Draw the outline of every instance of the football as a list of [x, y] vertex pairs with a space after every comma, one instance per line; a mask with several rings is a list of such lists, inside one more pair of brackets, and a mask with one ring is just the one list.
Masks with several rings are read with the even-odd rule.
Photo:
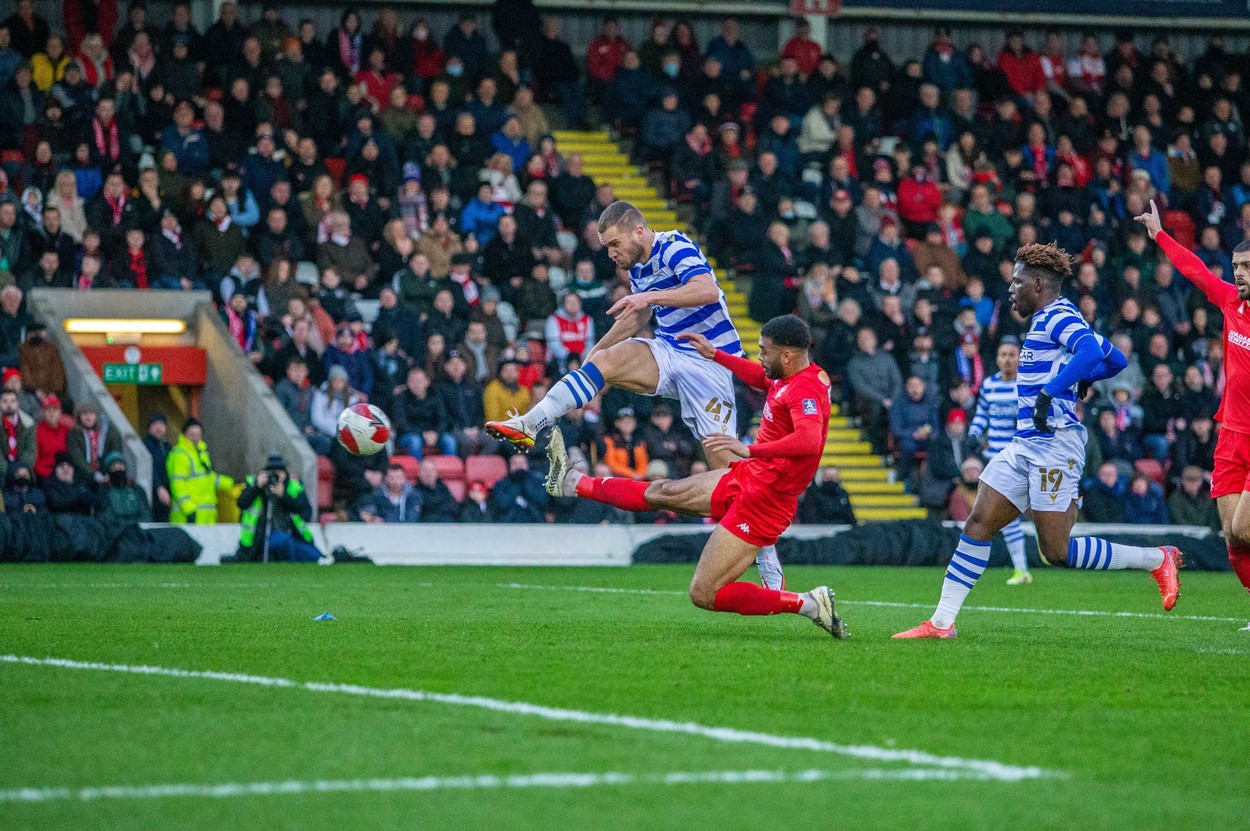
[[338, 441], [350, 452], [357, 455], [372, 455], [382, 450], [389, 440], [391, 433], [391, 426], [387, 417], [378, 407], [365, 403], [358, 403], [347, 408], [339, 416], [337, 426]]

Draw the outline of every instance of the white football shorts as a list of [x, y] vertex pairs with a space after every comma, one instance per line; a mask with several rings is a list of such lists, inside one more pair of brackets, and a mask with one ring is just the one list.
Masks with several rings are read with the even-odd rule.
[[1023, 439], [1016, 437], [987, 464], [980, 477], [981, 481], [1009, 499], [1022, 513], [1027, 510], [1065, 512], [1079, 496], [1079, 487], [1084, 469], [1087, 433], [1084, 427], [1079, 425], [1058, 430], [1051, 436]]
[[660, 338], [633, 338], [649, 346], [659, 368], [659, 381], [655, 395], [679, 401], [683, 422], [700, 438], [716, 433], [736, 434], [736, 420], [733, 375], [728, 369], [693, 352], [687, 352]]

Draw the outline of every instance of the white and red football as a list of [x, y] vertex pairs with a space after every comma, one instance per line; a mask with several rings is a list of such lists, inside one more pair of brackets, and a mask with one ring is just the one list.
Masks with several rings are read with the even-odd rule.
[[337, 429], [338, 441], [350, 452], [357, 455], [374, 455], [385, 447], [391, 435], [391, 425], [386, 415], [378, 408], [368, 403], [358, 403], [344, 410], [338, 418]]

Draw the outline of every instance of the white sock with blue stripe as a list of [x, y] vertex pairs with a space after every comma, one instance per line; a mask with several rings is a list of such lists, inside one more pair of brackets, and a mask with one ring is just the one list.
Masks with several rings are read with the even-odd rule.
[[965, 599], [988, 564], [991, 543], [972, 540], [961, 534], [959, 542], [946, 571], [939, 603], [930, 620], [936, 628], [946, 629], [952, 626]]
[[1025, 550], [1025, 540], [1020, 518], [1018, 517], [1003, 528], [1002, 532], [1014, 569], [1022, 571], [1028, 571], [1028, 565]]
[[556, 422], [565, 414], [572, 410], [586, 406], [606, 385], [603, 375], [593, 363], [587, 363], [581, 368], [570, 373], [554, 384], [545, 397], [521, 417], [521, 421], [530, 435], [535, 435]]
[[1153, 571], [1162, 565], [1164, 557], [1162, 549], [1155, 547], [1146, 548], [1113, 543], [1099, 538], [1082, 537], [1070, 539], [1066, 563], [1069, 568], [1100, 570], [1114, 570], [1129, 569]]

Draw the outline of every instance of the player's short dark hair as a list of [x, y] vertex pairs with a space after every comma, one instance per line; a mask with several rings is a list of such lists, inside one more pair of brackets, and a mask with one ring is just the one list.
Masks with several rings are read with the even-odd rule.
[[617, 201], [610, 204], [602, 213], [598, 222], [598, 231], [601, 236], [613, 228], [626, 228], [631, 230], [641, 225], [645, 225], [645, 220], [640, 210], [629, 202]]
[[388, 473], [397, 470], [406, 475], [406, 469], [400, 464], [396, 463], [392, 463], [387, 465], [386, 472]]
[[1250, 238], [1237, 244], [1233, 250], [1233, 254], [1250, 252]]
[[807, 323], [800, 318], [792, 314], [788, 314], [771, 319], [761, 328], [761, 338], [768, 338], [776, 345], [782, 347], [809, 349], [812, 344], [812, 338], [811, 331]]

